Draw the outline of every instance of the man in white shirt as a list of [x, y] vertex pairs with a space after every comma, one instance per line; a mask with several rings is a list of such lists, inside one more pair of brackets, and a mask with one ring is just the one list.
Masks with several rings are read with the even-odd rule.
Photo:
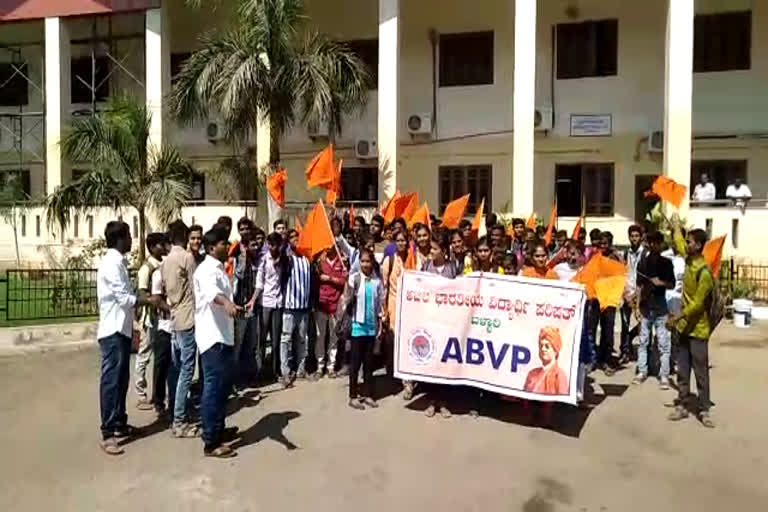
[[97, 276], [97, 293], [99, 309], [99, 322], [97, 336], [101, 354], [100, 389], [101, 429], [102, 436], [101, 447], [107, 454], [118, 455], [124, 452], [118, 441], [135, 434], [135, 429], [127, 425], [126, 398], [131, 374], [129, 368], [133, 329], [134, 307], [150, 303], [146, 298], [139, 299], [131, 282], [125, 260], [124, 255], [130, 252], [132, 241], [128, 224], [120, 221], [110, 221], [105, 228], [105, 235], [107, 250], [99, 266]]
[[700, 177], [700, 182], [695, 186], [692, 198], [693, 201], [702, 201], [700, 202], [713, 201], [716, 199], [716, 189], [713, 183], [709, 182], [709, 178], [706, 173], [702, 173]]
[[232, 286], [223, 266], [228, 257], [228, 233], [221, 229], [213, 229], [204, 235], [203, 242], [207, 256], [195, 271], [193, 279], [195, 302], [195, 340], [200, 351], [204, 377], [201, 404], [202, 435], [205, 456], [227, 458], [236, 455], [235, 451], [223, 443], [234, 439], [237, 433], [237, 428], [225, 429], [226, 400], [231, 387], [230, 379], [233, 369], [234, 317], [243, 313], [243, 307], [234, 305]]
[[726, 193], [726, 197], [734, 202], [736, 206], [744, 208], [751, 197], [752, 199], [752, 193], [748, 186], [744, 184], [741, 178], [737, 177], [732, 184], [727, 187]]

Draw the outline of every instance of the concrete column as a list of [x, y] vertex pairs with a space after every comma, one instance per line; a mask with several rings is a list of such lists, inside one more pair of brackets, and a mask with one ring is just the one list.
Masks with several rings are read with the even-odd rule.
[[378, 182], [378, 199], [381, 204], [393, 196], [397, 187], [397, 174], [400, 120], [400, 96], [399, 85], [400, 63], [400, 0], [379, 0], [379, 58], [378, 81], [378, 132], [377, 136], [379, 177]]
[[535, 96], [536, 46], [536, 20], [537, 0], [515, 0], [514, 70], [513, 117], [513, 210], [517, 215], [528, 216], [534, 209], [534, 130]]
[[[692, 120], [692, 79], [694, 23], [694, 0], [668, 0], [668, 10], [666, 31], [664, 145], [663, 171], [665, 175], [690, 188]], [[681, 216], [686, 216], [689, 206], [689, 193], [680, 207]]]
[[151, 116], [150, 132], [148, 144], [152, 147], [159, 148], [167, 138], [169, 131], [164, 115], [164, 99], [170, 90], [171, 83], [170, 68], [170, 36], [168, 15], [166, 9], [162, 7], [160, 8], [147, 10], [145, 14], [145, 47], [146, 51], [145, 64], [145, 84], [146, 106]]
[[45, 190], [47, 194], [51, 194], [61, 185], [69, 181], [71, 174], [69, 167], [63, 159], [60, 143], [63, 131], [69, 122], [71, 106], [71, 94], [70, 79], [71, 61], [70, 38], [64, 18], [46, 18], [44, 22], [45, 48], [45, 118], [46, 162]]

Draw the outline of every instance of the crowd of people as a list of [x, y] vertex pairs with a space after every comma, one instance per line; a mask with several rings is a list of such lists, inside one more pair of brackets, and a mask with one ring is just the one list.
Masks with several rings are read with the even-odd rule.
[[[583, 401], [586, 374], [598, 370], [609, 376], [635, 358], [632, 339], [639, 334], [634, 383], [641, 384], [655, 369], [661, 388], [669, 389], [671, 376], [676, 373], [678, 396], [669, 420], [684, 420], [690, 409], [690, 371], [694, 370], [698, 391], [697, 413], [703, 425], [711, 427], [707, 343], [710, 331], [706, 302], [715, 280], [701, 254], [707, 234], [699, 229], [683, 234], [674, 216], [673, 243], [665, 244], [665, 235], [634, 225], [628, 229], [630, 246], [622, 252], [614, 248], [611, 232], [592, 229], [588, 246], [584, 228], [573, 238], [558, 230], [548, 245], [542, 228], [530, 229], [522, 219], [515, 219], [507, 229], [492, 212], [486, 216], [486, 235], [480, 237], [470, 221], [462, 221], [456, 229], [445, 229], [434, 216], [429, 224], [408, 224], [400, 217], [387, 224], [380, 214], [367, 221], [361, 216], [331, 216], [330, 223], [336, 243], [311, 261], [297, 251], [299, 233], [283, 220], [275, 221], [269, 234], [244, 217], [236, 223], [238, 240], [232, 243], [232, 219], [222, 216], [210, 230], [178, 220], [170, 224], [166, 233], [151, 233], [145, 238], [149, 256], [138, 271], [137, 287], [132, 284], [124, 257], [133, 244], [128, 224], [113, 220], [105, 228], [107, 251], [99, 267], [97, 287], [100, 315], [98, 338], [101, 351], [101, 447], [107, 454], [123, 454], [122, 440], [138, 433], [127, 421], [126, 400], [130, 378], [129, 362], [136, 324], [141, 332], [134, 379], [139, 409], [153, 410], [168, 423], [174, 438], [202, 438], [204, 455], [225, 458], [236, 455], [228, 443], [238, 437], [237, 427], [224, 427], [227, 398], [275, 382], [288, 389], [297, 381], [349, 378], [348, 405], [359, 410], [378, 407], [373, 382], [374, 365], [381, 364], [392, 379], [397, 290], [400, 275], [411, 268], [453, 279], [474, 271], [569, 281], [596, 255], [627, 263], [627, 283], [620, 307], [602, 307], [594, 297], [587, 301], [580, 352], [578, 398]], [[406, 381], [401, 396], [408, 401], [422, 391], [428, 396], [427, 416], [451, 417], [451, 404], [457, 389], [451, 386], [423, 385]], [[561, 347], [559, 337], [544, 335], [545, 351], [555, 359]], [[558, 379], [548, 382], [533, 375], [525, 389], [560, 385]], [[614, 353], [614, 325], [618, 308], [621, 324], [618, 358]], [[196, 367], [200, 392], [198, 413], [193, 405]], [[658, 353], [658, 368], [651, 368], [649, 353]], [[145, 378], [150, 359], [153, 365], [151, 387]], [[650, 351], [654, 333], [657, 351]], [[478, 389], [463, 389], [468, 393], [482, 394]]]

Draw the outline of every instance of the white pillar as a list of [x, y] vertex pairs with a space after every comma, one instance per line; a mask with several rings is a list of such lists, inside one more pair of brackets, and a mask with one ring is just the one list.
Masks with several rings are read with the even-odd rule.
[[[668, 0], [668, 11], [666, 32], [664, 150], [663, 169], [664, 175], [670, 177], [680, 184], [690, 187], [692, 120], [692, 79], [694, 24], [694, 0]], [[680, 213], [684, 217], [689, 207], [688, 194], [681, 205]]]
[[378, 132], [377, 136], [379, 177], [378, 184], [378, 199], [380, 203], [386, 201], [394, 195], [397, 185], [398, 149], [399, 145], [398, 134], [400, 126], [399, 80], [400, 62], [400, 0], [379, 0], [379, 58], [378, 81]]
[[147, 10], [145, 14], [145, 38], [146, 58], [145, 83], [146, 105], [148, 111], [151, 116], [150, 133], [148, 142], [151, 147], [160, 148], [167, 137], [169, 131], [163, 116], [164, 98], [170, 90], [171, 79], [170, 72], [170, 39], [168, 14], [162, 6], [161, 8]]
[[536, 46], [536, 20], [537, 0], [515, 0], [514, 68], [513, 127], [513, 210], [517, 215], [530, 215], [534, 209], [533, 199], [534, 193], [534, 130], [535, 96]]
[[45, 190], [47, 194], [53, 193], [56, 188], [69, 180], [69, 167], [63, 160], [60, 143], [63, 130], [69, 121], [71, 105], [70, 78], [71, 61], [70, 40], [69, 35], [64, 18], [46, 18], [44, 23], [45, 41], [45, 102], [46, 166]]

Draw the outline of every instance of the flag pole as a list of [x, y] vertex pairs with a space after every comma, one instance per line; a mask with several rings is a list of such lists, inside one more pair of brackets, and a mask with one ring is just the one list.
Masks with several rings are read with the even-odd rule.
[[342, 266], [346, 272], [348, 270], [343, 260], [340, 256], [340, 252], [337, 244], [335, 235], [333, 235], [332, 229], [324, 206], [322, 200], [317, 200], [320, 204], [324, 214], [324, 219], [325, 217], [328, 227], [331, 232], [335, 250], [339, 256]]

